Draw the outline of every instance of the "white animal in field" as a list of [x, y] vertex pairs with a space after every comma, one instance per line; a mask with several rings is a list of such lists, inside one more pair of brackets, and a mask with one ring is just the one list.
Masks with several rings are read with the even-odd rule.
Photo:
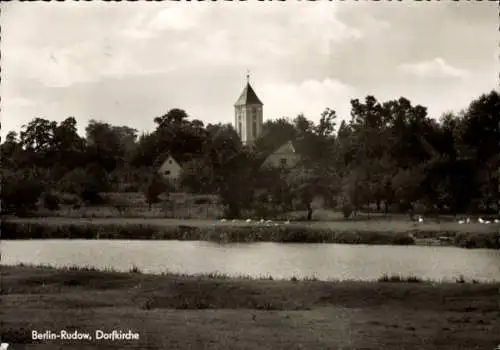
[[470, 219], [468, 216], [464, 221], [463, 219], [458, 221], [458, 224], [464, 224], [464, 223], [468, 224], [470, 223]]
[[252, 219], [246, 219], [245, 221], [248, 223], [252, 222]]
[[285, 224], [290, 224], [290, 221], [288, 220], [283, 223]]
[[490, 221], [489, 220], [485, 220], [484, 223], [485, 224], [490, 224]]
[[423, 217], [421, 216], [418, 217], [418, 222], [421, 223], [425, 222], [424, 221]]
[[495, 218], [494, 223], [500, 223], [500, 220], [496, 219]]
[[223, 223], [227, 221], [227, 220], [223, 218], [223, 219], [220, 220], [221, 223]]
[[262, 217], [260, 220], [260, 223], [264, 223], [265, 221]]
[[232, 223], [235, 223], [239, 221], [235, 219], [234, 219], [233, 218]]
[[478, 219], [478, 222], [482, 224], [483, 222], [484, 224], [484, 221], [480, 216]]

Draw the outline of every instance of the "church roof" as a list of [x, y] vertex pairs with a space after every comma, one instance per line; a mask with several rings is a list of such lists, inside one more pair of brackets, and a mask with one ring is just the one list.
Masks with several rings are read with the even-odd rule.
[[255, 92], [249, 83], [248, 82], [242, 93], [235, 104], [235, 106], [241, 106], [250, 104], [254, 104], [263, 105], [263, 104], [257, 96]]

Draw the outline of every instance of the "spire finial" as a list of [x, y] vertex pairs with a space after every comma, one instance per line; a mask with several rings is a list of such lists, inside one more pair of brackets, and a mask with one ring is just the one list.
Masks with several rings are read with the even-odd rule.
[[251, 71], [247, 69], [247, 73], [246, 78], [247, 78], [247, 82], [249, 85], [250, 72]]

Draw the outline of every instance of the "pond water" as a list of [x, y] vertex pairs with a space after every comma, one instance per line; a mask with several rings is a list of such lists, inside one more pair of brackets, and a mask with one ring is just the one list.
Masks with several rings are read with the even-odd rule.
[[385, 273], [406, 276], [412, 275], [435, 280], [450, 279], [463, 275], [466, 280], [475, 279], [481, 281], [500, 281], [500, 250], [490, 250], [484, 249], [470, 250], [453, 247], [398, 246], [330, 244], [286, 244], [280, 243], [220, 244], [196, 241], [84, 240], [18, 240], [14, 241], [1, 241], [1, 264], [11, 265], [20, 263], [39, 264], [50, 264], [56, 266], [78, 265], [127, 271], [133, 266], [137, 266], [141, 271], [150, 273], [175, 272], [191, 274], [217, 272], [232, 275], [271, 276], [275, 278], [284, 278], [314, 276], [321, 280], [339, 279], [374, 280]]

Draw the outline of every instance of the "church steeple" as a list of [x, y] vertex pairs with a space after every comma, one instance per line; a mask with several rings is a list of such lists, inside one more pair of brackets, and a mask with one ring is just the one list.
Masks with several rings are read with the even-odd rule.
[[248, 71], [246, 76], [247, 80], [247, 83], [235, 104], [235, 128], [237, 132], [244, 144], [253, 144], [260, 135], [262, 129], [263, 119], [263, 104], [256, 94], [249, 82], [249, 73]]

